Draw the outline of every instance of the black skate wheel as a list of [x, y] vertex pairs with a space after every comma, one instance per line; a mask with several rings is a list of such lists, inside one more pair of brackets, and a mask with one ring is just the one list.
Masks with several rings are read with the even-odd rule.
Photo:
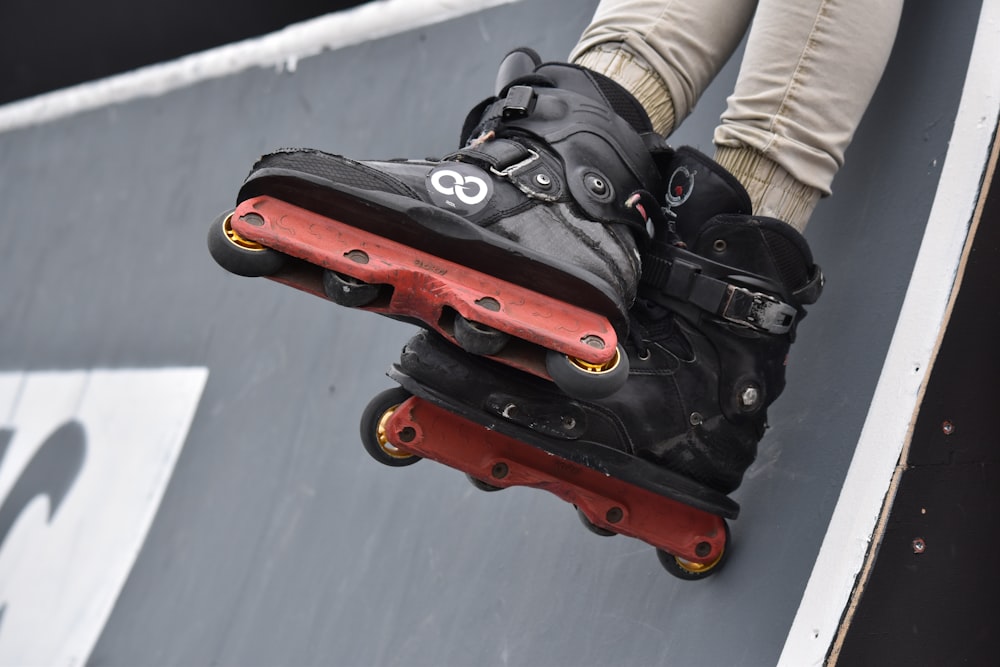
[[591, 532], [597, 535], [608, 537], [618, 535], [614, 531], [608, 530], [593, 523], [586, 515], [583, 511], [577, 508], [577, 513], [579, 518], [585, 527]]
[[657, 549], [657, 555], [662, 566], [672, 575], [682, 580], [693, 581], [704, 579], [718, 572], [724, 565], [728, 559], [730, 540], [731, 536], [728, 524], [724, 522], [725, 530], [725, 540], [723, 550], [714, 561], [704, 564], [692, 562], [673, 555], [661, 549]]
[[612, 395], [625, 385], [629, 374], [629, 361], [624, 349], [619, 345], [613, 358], [608, 364], [602, 365], [593, 364], [550, 350], [546, 356], [546, 370], [554, 382], [568, 395], [582, 399], [599, 399]]
[[248, 277], [271, 276], [283, 267], [286, 258], [283, 254], [249, 239], [242, 238], [231, 226], [232, 212], [227, 212], [219, 216], [209, 228], [208, 239], [209, 252], [218, 264], [231, 273]]
[[454, 336], [460, 347], [469, 353], [484, 356], [496, 355], [504, 348], [510, 339], [510, 335], [491, 327], [467, 319], [460, 314], [456, 314], [454, 322]]
[[326, 269], [323, 273], [323, 287], [325, 295], [336, 304], [347, 307], [358, 308], [369, 305], [381, 295], [382, 285], [368, 283], [352, 277]]
[[504, 490], [504, 487], [498, 487], [483, 481], [471, 475], [467, 474], [467, 478], [474, 487], [485, 492], [495, 492]]
[[411, 465], [422, 459], [419, 456], [399, 449], [387, 441], [386, 424], [396, 409], [412, 395], [400, 386], [378, 393], [369, 403], [363, 412], [360, 422], [360, 433], [362, 444], [367, 452], [378, 462], [391, 467], [399, 467]]

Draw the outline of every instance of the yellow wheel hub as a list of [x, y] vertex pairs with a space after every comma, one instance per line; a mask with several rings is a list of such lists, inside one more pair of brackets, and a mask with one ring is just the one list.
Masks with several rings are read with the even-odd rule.
[[245, 238], [238, 234], [232, 227], [231, 222], [232, 216], [227, 216], [223, 224], [225, 233], [230, 242], [241, 248], [253, 251], [264, 251], [266, 247], [254, 241]]
[[675, 560], [680, 568], [693, 574], [703, 574], [715, 568], [723, 558], [725, 551], [723, 548], [715, 559], [708, 563], [699, 563], [686, 560], [675, 556]]
[[380, 418], [377, 427], [377, 441], [382, 451], [392, 458], [401, 459], [406, 459], [414, 456], [397, 448], [388, 441], [387, 434], [387, 423], [399, 406], [395, 406], [386, 410]]
[[573, 365], [587, 373], [598, 374], [609, 372], [617, 368], [621, 360], [620, 352], [617, 348], [613, 357], [608, 362], [602, 363], [593, 363], [574, 357], [567, 357]]

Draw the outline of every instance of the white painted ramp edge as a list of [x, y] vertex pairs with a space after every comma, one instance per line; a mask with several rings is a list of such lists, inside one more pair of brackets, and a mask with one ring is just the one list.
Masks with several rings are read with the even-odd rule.
[[190, 428], [208, 376], [207, 368], [182, 368], [16, 372], [0, 372], [0, 665], [69, 667], [84, 664], [103, 629], [146, 538]]
[[923, 387], [927, 379], [976, 204], [1000, 110], [1000, 9], [1000, 0], [984, 0], [957, 116], [928, 223], [882, 372], [851, 464], [820, 551], [778, 663], [782, 667], [822, 665], [834, 639], [863, 564], [897, 464], [910, 432]]
[[47, 122], [77, 113], [138, 98], [158, 95], [205, 80], [222, 77], [255, 67], [271, 67], [294, 72], [299, 60], [331, 50], [412, 30], [519, 0], [374, 0], [363, 5], [291, 25], [277, 32], [223, 46], [192, 55], [0, 106], [0, 132]]

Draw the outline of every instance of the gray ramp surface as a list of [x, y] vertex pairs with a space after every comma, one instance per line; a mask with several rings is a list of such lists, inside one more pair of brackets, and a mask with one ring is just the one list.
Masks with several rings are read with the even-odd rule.
[[[737, 498], [743, 507], [728, 568], [702, 583], [679, 582], [662, 571], [651, 547], [626, 537], [600, 539], [582, 528], [570, 506], [538, 490], [479, 493], [460, 473], [429, 462], [399, 470], [374, 463], [359, 446], [357, 419], [370, 396], [391, 384], [383, 373], [414, 329], [386, 319], [340, 308], [265, 280], [234, 277], [216, 266], [205, 249], [206, 225], [233, 202], [237, 187], [257, 156], [280, 146], [311, 146], [359, 157], [436, 156], [454, 148], [466, 111], [491, 91], [496, 65], [507, 50], [526, 43], [551, 59], [565, 58], [597, 3], [539, 0], [517, 3], [303, 60], [292, 72], [258, 69], [0, 135], [2, 369], [207, 366], [211, 373], [180, 459], [146, 542], [89, 661], [95, 665], [772, 665], [781, 651], [859, 435], [904, 294], [945, 155], [979, 11], [979, 2], [908, 3], [892, 62], [828, 201], [822, 202], [806, 235], [828, 277], [827, 291], [802, 324], [789, 366], [789, 389], [771, 411], [771, 428]], [[672, 141], [711, 151], [711, 133], [738, 70], [731, 62]]]

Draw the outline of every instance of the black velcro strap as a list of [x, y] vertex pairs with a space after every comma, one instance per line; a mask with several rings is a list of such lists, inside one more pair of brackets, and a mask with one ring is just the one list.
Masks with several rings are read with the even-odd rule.
[[532, 151], [520, 143], [505, 139], [495, 139], [475, 145], [467, 146], [444, 158], [448, 160], [472, 160], [501, 173], [513, 166], [523, 163], [532, 156]]

